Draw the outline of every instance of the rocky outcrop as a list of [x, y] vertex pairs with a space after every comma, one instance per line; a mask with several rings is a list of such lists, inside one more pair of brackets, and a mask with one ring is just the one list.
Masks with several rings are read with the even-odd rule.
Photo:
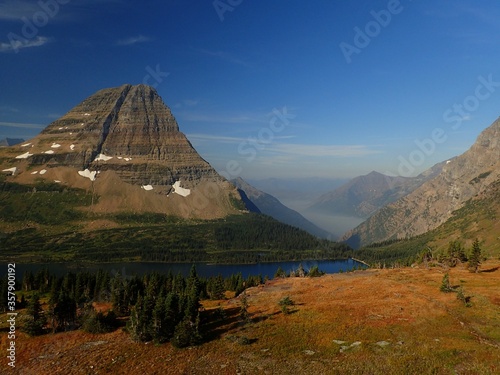
[[392, 239], [399, 239], [419, 235], [435, 228], [449, 219], [454, 211], [462, 207], [468, 199], [479, 197], [484, 193], [489, 191], [500, 178], [500, 120], [497, 120], [488, 128], [481, 133], [472, 147], [463, 154], [449, 161], [443, 168], [439, 175], [421, 185], [418, 189], [393, 203], [386, 206], [357, 227], [343, 236], [344, 240], [356, 247], [367, 244]]

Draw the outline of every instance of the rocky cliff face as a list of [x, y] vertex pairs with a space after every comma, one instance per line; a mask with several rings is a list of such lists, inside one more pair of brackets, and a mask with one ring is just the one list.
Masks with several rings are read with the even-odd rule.
[[[154, 88], [144, 85], [124, 85], [119, 87], [100, 90], [79, 104], [62, 117], [49, 125], [36, 137], [19, 146], [4, 149], [0, 155], [1, 170], [9, 174], [20, 183], [29, 182], [36, 178], [52, 179], [66, 185], [89, 188], [89, 183], [105, 201], [111, 196], [115, 197], [106, 209], [118, 209], [150, 210], [169, 213], [176, 204], [160, 202], [156, 199], [135, 197], [137, 191], [166, 196], [174, 193], [185, 198], [183, 205], [184, 216], [220, 216], [232, 210], [230, 202], [233, 196], [238, 199], [238, 195], [232, 185], [226, 181], [197, 153], [179, 127], [169, 108], [165, 105]], [[211, 206], [212, 212], [206, 212]]]
[[393, 203], [386, 206], [356, 228], [344, 235], [343, 239], [348, 241], [352, 246], [358, 246], [390, 239], [404, 238], [421, 234], [433, 229], [443, 223], [451, 217], [452, 212], [462, 207], [468, 199], [481, 199], [481, 195], [491, 189], [494, 183], [500, 179], [500, 120], [497, 120], [488, 128], [481, 133], [474, 144], [468, 151], [448, 162], [443, 168], [441, 174], [421, 185], [418, 189]]
[[201, 158], [184, 135], [179, 130], [178, 124], [168, 108], [153, 88], [143, 85], [134, 86], [124, 85], [120, 87], [101, 90], [78, 105], [61, 118], [49, 125], [36, 140], [33, 144], [51, 150], [52, 145], [61, 144], [61, 148], [53, 149], [54, 154], [39, 153], [31, 159], [32, 164], [45, 164], [70, 166], [83, 170], [114, 170], [123, 180], [135, 184], [172, 186], [177, 180], [182, 180], [184, 184], [191, 187], [203, 177], [221, 181], [220, 177], [205, 160]]

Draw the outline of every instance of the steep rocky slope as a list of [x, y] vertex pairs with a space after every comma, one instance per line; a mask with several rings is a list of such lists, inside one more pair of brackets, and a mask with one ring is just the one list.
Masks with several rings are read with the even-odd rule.
[[462, 207], [469, 199], [478, 199], [493, 188], [500, 177], [500, 122], [498, 118], [493, 124], [481, 133], [472, 147], [463, 154], [447, 163], [439, 175], [425, 183], [413, 192], [395, 202], [384, 207], [366, 221], [351, 231], [345, 234], [343, 238], [348, 241], [351, 245], [356, 246], [392, 239], [410, 237], [424, 233], [437, 227], [448, 220], [452, 215], [454, 211]]
[[315, 212], [320, 212], [332, 214], [339, 214], [367, 218], [380, 208], [408, 194], [417, 188], [425, 182], [439, 174], [445, 162], [436, 165], [418, 176], [411, 178], [385, 175], [375, 171], [370, 172], [369, 174], [357, 177], [336, 189], [322, 195], [308, 209], [308, 211]]
[[242, 190], [251, 203], [258, 209], [258, 212], [268, 215], [279, 221], [302, 229], [318, 237], [325, 238], [330, 238], [333, 236], [326, 231], [318, 227], [304, 217], [299, 213], [282, 204], [277, 198], [258, 189], [249, 184], [240, 178], [231, 181], [238, 189]]
[[119, 87], [100, 90], [79, 104], [62, 117], [49, 125], [37, 136], [23, 144], [2, 149], [0, 153], [0, 171], [10, 176], [8, 180], [22, 184], [31, 183], [40, 179], [68, 186], [91, 190], [100, 198], [92, 210], [106, 212], [127, 210], [137, 212], [153, 211], [191, 217], [211, 218], [237, 212], [233, 205], [235, 199], [240, 200], [239, 195], [232, 185], [221, 177], [196, 151], [182, 132], [171, 112], [153, 88], [145, 85], [124, 85]]

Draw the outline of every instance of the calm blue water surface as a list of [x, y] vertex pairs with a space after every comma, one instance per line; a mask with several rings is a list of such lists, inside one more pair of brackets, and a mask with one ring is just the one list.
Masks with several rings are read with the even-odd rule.
[[[314, 266], [318, 266], [320, 270], [329, 273], [337, 273], [341, 271], [346, 271], [359, 266], [364, 267], [364, 265], [351, 259], [347, 260], [321, 260], [277, 262], [252, 264], [231, 265], [217, 264], [195, 263], [197, 271], [199, 276], [204, 277], [216, 276], [220, 273], [224, 278], [241, 272], [245, 278], [251, 275], [258, 275], [267, 276], [272, 279], [280, 266], [287, 273], [298, 268], [301, 263], [306, 271]], [[180, 272], [183, 276], [188, 276], [191, 268], [192, 264], [167, 263], [141, 262], [134, 263], [126, 262], [120, 263], [86, 264], [63, 263], [35, 264], [16, 264], [16, 275], [19, 281], [25, 271], [29, 271], [36, 272], [44, 267], [48, 268], [49, 272], [61, 276], [68, 272], [89, 271], [96, 271], [99, 269], [107, 270], [113, 274], [119, 272], [124, 276], [141, 275], [151, 272], [157, 272], [167, 274], [170, 270], [174, 275]], [[6, 264], [1, 267], [0, 272], [2, 276], [7, 274], [7, 266]]]

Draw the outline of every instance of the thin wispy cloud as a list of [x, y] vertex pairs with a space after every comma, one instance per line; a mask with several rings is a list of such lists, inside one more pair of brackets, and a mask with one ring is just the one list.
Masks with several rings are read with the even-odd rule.
[[5, 21], [22, 21], [24, 16], [30, 20], [38, 13], [43, 13], [49, 17], [50, 22], [56, 21], [70, 21], [81, 20], [84, 15], [86, 17], [92, 13], [92, 9], [105, 3], [113, 3], [120, 4], [120, 0], [73, 0], [64, 2], [45, 0], [38, 1], [32, 0], [2, 0], [0, 3], [0, 20]]
[[[233, 144], [238, 145], [243, 142], [249, 142], [249, 139], [258, 139], [254, 136], [242, 137], [236, 137], [216, 135], [202, 134], [197, 133], [193, 134], [187, 134], [188, 139], [195, 141], [202, 142], [222, 143], [229, 144]], [[291, 139], [296, 137], [289, 135], [282, 136], [275, 135], [272, 140], [278, 140]]]
[[34, 129], [42, 129], [46, 126], [40, 124], [26, 123], [6, 122], [0, 122], [0, 127], [10, 127], [15, 128]]
[[461, 24], [457, 27], [447, 28], [443, 29], [449, 37], [455, 38], [461, 41], [476, 45], [480, 44], [487, 45], [489, 44], [494, 45], [498, 45], [498, 39], [496, 36], [499, 29], [498, 18], [500, 14], [496, 5], [493, 7], [486, 6], [482, 7], [474, 5], [472, 7], [469, 2], [458, 2], [453, 2], [453, 6], [446, 6], [442, 8], [438, 8], [433, 10], [426, 9], [425, 14], [429, 16], [448, 20], [449, 19], [465, 19], [470, 22], [479, 22], [482, 27], [468, 27]]
[[174, 108], [193, 107], [199, 104], [199, 100], [191, 99], [187, 99], [177, 103], [173, 106]]
[[266, 147], [267, 151], [283, 154], [312, 157], [361, 157], [369, 155], [378, 154], [382, 153], [382, 151], [371, 148], [365, 145], [323, 145], [301, 144], [274, 143]]
[[239, 137], [222, 136], [203, 134], [187, 134], [188, 139], [192, 141], [205, 142], [215, 142], [229, 144], [237, 144], [245, 141], [245, 138]]
[[[326, 145], [304, 144], [280, 143], [279, 141], [296, 138], [292, 135], [275, 135], [272, 142], [260, 142], [263, 151], [280, 155], [281, 159], [292, 160], [289, 158], [298, 156], [305, 157], [360, 157], [384, 153], [380, 150], [366, 145]], [[249, 142], [249, 139], [254, 139], [256, 143], [260, 141], [255, 137], [237, 137], [194, 133], [186, 136], [191, 140], [199, 142], [205, 142], [231, 144], [237, 145], [245, 142]]]
[[9, 112], [18, 113], [19, 111], [19, 109], [14, 107], [8, 106], [0, 106], [0, 112]]
[[[213, 111], [193, 108], [198, 108], [201, 101], [196, 100], [189, 103], [185, 101], [172, 106], [174, 110], [174, 115], [183, 122], [222, 124], [234, 125], [232, 131], [245, 132], [257, 132], [263, 127], [269, 128], [273, 123], [277, 112], [281, 113], [285, 113], [290, 116], [295, 116], [295, 112], [289, 108], [277, 106], [272, 111], [259, 109], [248, 109], [236, 111]], [[294, 120], [286, 124], [287, 129], [308, 129], [312, 126], [307, 123], [302, 123], [295, 120], [295, 117], [289, 117]]]
[[0, 3], [0, 20], [8, 20], [10, 21], [19, 20], [23, 17], [27, 17], [31, 16], [36, 12], [40, 10], [39, 6], [36, 2], [32, 1], [16, 0], [7, 0]]
[[[469, 4], [460, 4], [457, 8], [459, 12], [468, 17], [473, 17], [480, 21], [484, 23], [488, 23], [493, 25], [498, 26], [498, 12], [492, 12], [490, 8], [484, 7], [480, 7], [475, 4], [472, 6]], [[496, 3], [495, 6], [496, 8]]]
[[217, 58], [226, 62], [247, 67], [251, 67], [249, 63], [237, 57], [231, 53], [223, 51], [212, 51], [204, 49], [198, 49], [197, 51], [202, 54], [211, 57]]
[[151, 38], [141, 35], [137, 35], [139, 36], [135, 36], [124, 39], [118, 40], [116, 44], [120, 46], [128, 46], [136, 44], [143, 43], [147, 42], [151, 40]]
[[17, 51], [27, 48], [40, 47], [50, 42], [49, 38], [41, 36], [38, 36], [32, 39], [14, 39], [10, 42], [0, 42], [0, 53], [10, 52]]
[[244, 115], [217, 114], [205, 113], [182, 112], [176, 115], [184, 121], [202, 122], [215, 123], [228, 123], [237, 124], [260, 123], [264, 120], [252, 116]]
[[199, 101], [197, 100], [188, 99], [183, 101], [183, 104], [187, 106], [195, 106], [197, 105]]

